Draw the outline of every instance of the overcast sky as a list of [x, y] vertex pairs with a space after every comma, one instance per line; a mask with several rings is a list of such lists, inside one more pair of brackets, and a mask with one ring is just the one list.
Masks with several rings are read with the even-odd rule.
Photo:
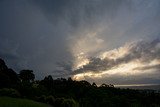
[[128, 84], [151, 83], [160, 84], [160, 8], [160, 0], [0, 0], [0, 57], [5, 60], [6, 63], [9, 67], [14, 69], [17, 73], [23, 69], [32, 69], [36, 75], [37, 79], [41, 79], [45, 76], [49, 75], [53, 75], [53, 78], [70, 76], [78, 80], [85, 79], [91, 82], [121, 84]]

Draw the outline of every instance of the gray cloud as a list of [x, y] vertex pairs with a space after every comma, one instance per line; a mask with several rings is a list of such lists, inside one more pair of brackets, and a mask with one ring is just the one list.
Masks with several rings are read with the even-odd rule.
[[[85, 51], [84, 55], [87, 57], [94, 57], [101, 52], [110, 50], [118, 47], [127, 42], [138, 40], [142, 38], [147, 39], [159, 37], [160, 20], [160, 1], [158, 0], [114, 0], [75, 0], [44, 0], [26, 0], [28, 1], [20, 0], [0, 0], [0, 5], [0, 57], [6, 61], [9, 67], [11, 67], [18, 72], [22, 69], [33, 69], [39, 79], [43, 77], [50, 74], [57, 77], [61, 76], [70, 75], [73, 71], [70, 69], [73, 67], [76, 54], [79, 54], [79, 51], [75, 52], [71, 51], [73, 47], [78, 46], [78, 50]], [[86, 65], [85, 69], [91, 69], [91, 67], [93, 71], [103, 70], [107, 68], [103, 65], [108, 66], [108, 70], [112, 65], [132, 60], [134, 58], [131, 58], [139, 55], [131, 56], [129, 55], [124, 58], [120, 59], [119, 58], [116, 62], [109, 59], [101, 60], [97, 58], [91, 60], [97, 60], [90, 62], [90, 65]], [[65, 68], [57, 66], [57, 62], [66, 62]], [[95, 32], [98, 34], [94, 37], [87, 37], [86, 35]], [[85, 40], [84, 45], [77, 44], [80, 38], [83, 42]], [[103, 40], [103, 43], [95, 42], [98, 40]], [[146, 56], [147, 58], [152, 59], [153, 56]]]
[[[123, 48], [128, 52], [122, 56], [117, 58], [114, 54], [113, 51], [109, 51], [109, 54], [110, 52], [112, 56], [113, 54], [115, 58], [114, 59], [110, 59], [111, 56], [107, 56], [103, 59], [99, 58], [91, 58], [89, 61], [89, 63], [76, 70], [75, 69], [75, 73], [92, 72], [99, 72], [109, 70], [122, 64], [126, 64], [133, 61], [137, 60], [141, 62], [139, 63], [149, 63], [154, 60], [156, 60], [160, 61], [160, 40], [158, 39], [157, 39], [150, 42], [141, 41], [128, 44], [123, 47], [120, 48], [124, 49]], [[160, 70], [159, 67], [160, 67], [158, 63], [157, 65], [148, 66], [135, 68], [134, 70], [147, 70], [153, 68]], [[115, 54], [119, 54], [122, 52], [120, 51], [121, 52], [117, 53]], [[126, 48], [127, 46], [127, 50]], [[116, 49], [115, 51], [117, 51]]]

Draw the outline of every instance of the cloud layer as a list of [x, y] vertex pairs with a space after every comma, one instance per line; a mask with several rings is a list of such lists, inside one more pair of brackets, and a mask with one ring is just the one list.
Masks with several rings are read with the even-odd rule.
[[[121, 64], [130, 63], [135, 59], [140, 58], [140, 63], [150, 63], [147, 61], [153, 60], [156, 56], [157, 50], [154, 52], [148, 51], [154, 47], [155, 48], [151, 42], [145, 43], [145, 42], [121, 45], [142, 39], [143, 40], [148, 40], [160, 37], [160, 1], [158, 0], [109, 0], [45, 0], [1, 0], [0, 5], [0, 57], [5, 60], [8, 66], [12, 68], [18, 72], [22, 69], [32, 69], [39, 79], [47, 75], [52, 75], [55, 77], [64, 77], [75, 73], [88, 72], [87, 70], [98, 73], [104, 70], [108, 70], [114, 67], [115, 65], [122, 66]], [[145, 68], [137, 66], [136, 70], [145, 69]], [[103, 78], [96, 81], [105, 81], [105, 78]], [[120, 80], [115, 75], [115, 81]], [[156, 66], [150, 66], [150, 68], [155, 68]], [[142, 53], [148, 53], [143, 56]], [[121, 46], [123, 48], [116, 49]], [[153, 47], [149, 47], [150, 44]], [[116, 57], [116, 60], [113, 58]]]
[[[146, 42], [144, 41], [140, 41], [126, 44], [120, 48], [105, 52], [95, 58], [93, 58], [89, 59], [89, 63], [77, 69], [74, 73], [77, 73], [73, 77], [76, 79], [95, 78], [104, 78], [108, 79], [108, 76], [112, 81], [111, 77], [115, 78], [116, 77], [122, 77], [120, 81], [123, 80], [123, 76], [126, 76], [126, 82], [128, 77], [128, 79], [133, 76], [135, 76], [136, 80], [137, 78], [138, 77], [142, 79], [149, 78], [155, 79], [160, 77], [160, 40], [158, 39], [155, 40]], [[140, 82], [145, 82], [143, 81], [142, 81]], [[160, 81], [158, 81], [156, 82], [160, 82]]]

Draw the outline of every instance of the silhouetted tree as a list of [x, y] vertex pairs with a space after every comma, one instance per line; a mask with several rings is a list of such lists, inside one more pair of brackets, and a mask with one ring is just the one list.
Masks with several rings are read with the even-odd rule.
[[19, 74], [19, 77], [21, 81], [19, 88], [18, 86], [18, 90], [21, 94], [21, 95], [29, 98], [33, 97], [36, 93], [35, 94], [35, 90], [33, 86], [34, 82], [33, 83], [35, 76], [36, 75], [34, 75], [32, 70], [21, 70]]
[[68, 82], [73, 82], [72, 78], [70, 76], [68, 79]]
[[109, 85], [103, 83], [103, 84], [99, 86], [103, 88], [103, 87], [106, 88], [104, 87], [109, 87]]
[[2, 86], [6, 87], [4, 86], [8, 87], [11, 87], [16, 86], [19, 81], [19, 79], [17, 73], [11, 69], [8, 69], [8, 68], [5, 63], [1, 58], [0, 61], [0, 85], [1, 83], [0, 87], [4, 87]]
[[110, 87], [114, 88], [114, 85], [113, 84], [109, 84], [109, 88]]
[[53, 79], [51, 75], [47, 76], [39, 83], [44, 86], [48, 89], [54, 88], [53, 87]]
[[96, 83], [93, 82], [92, 86], [97, 87]]
[[10, 79], [9, 78], [6, 74], [0, 72], [0, 88], [4, 88], [9, 87], [10, 83]]
[[6, 72], [8, 69], [8, 68], [3, 60], [0, 58], [0, 88], [9, 87], [10, 85], [10, 79], [8, 75], [7, 76]]
[[16, 84], [20, 81], [16, 72], [11, 69], [8, 69], [6, 73], [9, 77], [10, 78], [11, 84]]
[[5, 63], [4, 60], [3, 61], [0, 57], [0, 72], [3, 72], [7, 70], [8, 68]]
[[34, 75], [32, 70], [21, 70], [19, 74], [19, 78], [20, 78], [22, 82], [29, 82], [34, 81], [35, 77], [35, 75]]

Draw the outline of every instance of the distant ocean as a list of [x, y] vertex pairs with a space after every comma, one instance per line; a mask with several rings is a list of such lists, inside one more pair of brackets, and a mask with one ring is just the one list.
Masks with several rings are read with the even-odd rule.
[[160, 84], [132, 84], [128, 85], [114, 85], [115, 87], [119, 88], [123, 88], [127, 89], [125, 88], [134, 89], [139, 89], [144, 90], [144, 89], [148, 90], [146, 89], [151, 90], [160, 90]]

